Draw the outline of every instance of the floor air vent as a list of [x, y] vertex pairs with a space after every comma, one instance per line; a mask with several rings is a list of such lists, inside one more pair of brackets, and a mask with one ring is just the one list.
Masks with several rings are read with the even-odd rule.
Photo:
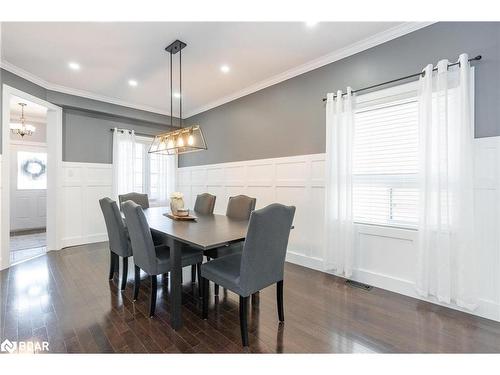
[[351, 280], [346, 280], [346, 284], [352, 287], [361, 288], [359, 289], [367, 290], [367, 291], [372, 289], [372, 286], [355, 281]]

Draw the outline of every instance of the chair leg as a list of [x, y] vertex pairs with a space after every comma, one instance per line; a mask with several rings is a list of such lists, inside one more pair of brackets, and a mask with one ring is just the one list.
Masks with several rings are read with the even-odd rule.
[[208, 301], [209, 287], [209, 283], [208, 279], [204, 278], [201, 278], [202, 296], [202, 319], [207, 319], [208, 317]]
[[[215, 296], [219, 296], [219, 286], [218, 284], [214, 284], [214, 294]], [[207, 257], [207, 262], [211, 260], [213, 258], [211, 258], [207, 256], [206, 259]]]
[[199, 297], [201, 298], [202, 296], [202, 290], [201, 273], [201, 263], [198, 263], [196, 266], [196, 268], [198, 284]]
[[128, 276], [128, 257], [123, 257], [122, 266], [123, 264], [122, 271], [122, 275], [121, 290], [125, 290], [127, 282]]
[[110, 263], [109, 276], [109, 280], [112, 280], [113, 278], [116, 265], [116, 254], [114, 253], [110, 250]]
[[277, 283], [277, 299], [278, 317], [280, 322], [284, 322], [284, 316], [283, 297], [283, 280], [282, 280], [278, 282]]
[[251, 295], [251, 302], [253, 306], [253, 304], [257, 304], [259, 303], [260, 293], [261, 292], [256, 292]]
[[151, 285], [150, 304], [150, 308], [149, 317], [153, 317], [155, 313], [156, 304], [157, 290], [157, 276], [155, 275], [151, 275], [153, 276], [150, 276], [151, 281]]
[[134, 295], [133, 299], [135, 302], [138, 298], [139, 291], [140, 287], [140, 269], [136, 264], [135, 266], [134, 287]]
[[248, 329], [247, 325], [248, 303], [248, 297], [244, 297], [240, 296], [239, 301], [240, 328], [241, 332], [242, 344], [244, 347], [248, 346]]
[[191, 283], [196, 283], [196, 265], [191, 265]]

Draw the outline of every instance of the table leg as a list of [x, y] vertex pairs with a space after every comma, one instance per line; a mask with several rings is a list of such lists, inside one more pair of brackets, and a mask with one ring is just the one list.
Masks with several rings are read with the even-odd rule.
[[172, 270], [170, 274], [171, 280], [170, 288], [171, 292], [171, 305], [172, 309], [171, 314], [171, 327], [176, 330], [182, 327], [181, 304], [182, 306], [182, 278], [181, 255], [182, 248], [179, 242], [169, 238], [169, 244], [172, 266]]

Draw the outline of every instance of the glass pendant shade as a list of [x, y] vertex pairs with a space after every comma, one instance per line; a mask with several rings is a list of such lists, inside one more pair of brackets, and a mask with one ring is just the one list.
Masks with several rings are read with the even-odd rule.
[[201, 128], [197, 125], [181, 128], [165, 133], [156, 135], [150, 147], [149, 153], [157, 153], [165, 155], [175, 155], [199, 151], [207, 149], [206, 143]]

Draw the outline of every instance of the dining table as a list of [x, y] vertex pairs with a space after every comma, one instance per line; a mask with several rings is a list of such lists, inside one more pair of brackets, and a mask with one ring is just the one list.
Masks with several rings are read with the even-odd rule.
[[166, 207], [151, 207], [144, 210], [145, 217], [151, 229], [156, 231], [164, 236], [166, 243], [169, 247], [172, 266], [170, 274], [171, 327], [176, 330], [182, 327], [182, 273], [181, 260], [182, 248], [186, 245], [205, 251], [211, 249], [226, 246], [232, 243], [241, 241], [245, 239], [249, 220], [238, 220], [230, 218], [224, 215], [214, 214], [205, 215], [194, 213], [196, 220], [178, 220], [167, 217], [166, 214], [170, 213], [170, 209]]

